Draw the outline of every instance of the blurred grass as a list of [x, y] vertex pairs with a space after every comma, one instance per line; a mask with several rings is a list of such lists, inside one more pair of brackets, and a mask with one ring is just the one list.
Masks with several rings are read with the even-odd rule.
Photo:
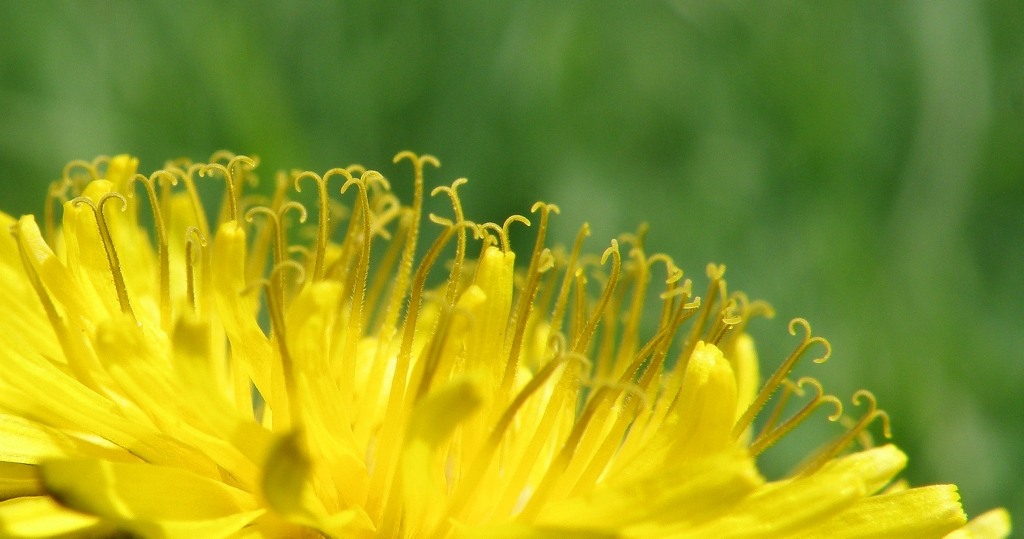
[[1024, 523], [1024, 497], [1018, 486], [1024, 454], [1024, 315], [1024, 32], [1024, 6], [1016, 0], [973, 2], [968, 0], [832, 2], [541, 2], [490, 3], [316, 2], [5, 2], [0, 9], [0, 170], [3, 210], [16, 214], [40, 211], [44, 186], [69, 159], [124, 152], [137, 154], [148, 172], [176, 155], [202, 159], [219, 147], [261, 156], [264, 178], [280, 167], [319, 170], [358, 161], [394, 173], [389, 157], [404, 148], [436, 154], [444, 165], [434, 184], [464, 175], [472, 181], [462, 190], [470, 219], [491, 220], [526, 211], [537, 198], [559, 203], [564, 211], [553, 225], [565, 241], [583, 220], [592, 223], [594, 250], [615, 234], [649, 221], [651, 249], [669, 252], [699, 283], [707, 260], [728, 263], [731, 284], [774, 303], [782, 320], [753, 326], [769, 362], [789, 351], [782, 321], [805, 315], [836, 349], [827, 367], [810, 370], [839, 396], [869, 386], [893, 417], [896, 441], [912, 455], [908, 475], [915, 483], [957, 482], [969, 513], [1004, 504]]

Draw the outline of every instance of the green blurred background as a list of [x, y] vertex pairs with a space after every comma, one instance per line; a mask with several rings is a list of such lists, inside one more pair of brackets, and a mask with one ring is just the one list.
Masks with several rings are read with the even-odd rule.
[[615, 234], [650, 222], [649, 247], [668, 252], [701, 284], [706, 261], [727, 262], [731, 285], [772, 302], [780, 317], [754, 325], [765, 363], [776, 364], [793, 345], [783, 326], [790, 317], [805, 316], [836, 350], [827, 366], [805, 366], [839, 396], [869, 386], [893, 417], [894, 439], [912, 455], [908, 475], [916, 483], [957, 482], [969, 513], [1004, 504], [1024, 526], [1024, 402], [1024, 308], [1024, 5], [1018, 0], [983, 2], [951, 0], [859, 2], [614, 2], [552, 1], [413, 3], [391, 2], [0, 2], [0, 201], [8, 213], [39, 213], [44, 187], [70, 159], [125, 152], [139, 155], [146, 172], [179, 155], [201, 160], [220, 147], [261, 156], [263, 177], [280, 168], [325, 169], [358, 161], [401, 178], [389, 158], [401, 148], [433, 153], [444, 163], [432, 184], [470, 177], [463, 191], [469, 218], [488, 221], [527, 211], [536, 199], [560, 203], [563, 213], [554, 223], [560, 239], [569, 241], [582, 220], [592, 223], [594, 250]]

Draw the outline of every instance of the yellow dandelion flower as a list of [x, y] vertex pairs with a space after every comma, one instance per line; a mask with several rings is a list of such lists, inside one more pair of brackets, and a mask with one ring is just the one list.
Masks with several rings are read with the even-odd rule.
[[[570, 250], [546, 247], [548, 220], [559, 208], [541, 203], [501, 224], [469, 221], [457, 193], [463, 178], [430, 192], [451, 206], [450, 215], [423, 218], [424, 168], [437, 160], [404, 152], [395, 158], [412, 164], [412, 203], [401, 203], [382, 174], [358, 166], [278, 175], [274, 196], [264, 200], [242, 193], [255, 177], [256, 160], [219, 151], [208, 164], [174, 161], [147, 177], [136, 173], [137, 161], [127, 156], [70, 164], [49, 191], [42, 226], [31, 216], [0, 218], [11, 234], [0, 235], [0, 363], [0, 535], [7, 537], [99, 536], [180, 537], [943, 537], [998, 537], [1009, 533], [1009, 517], [1000, 509], [967, 523], [954, 485], [909, 488], [895, 479], [907, 457], [893, 445], [871, 446], [866, 435], [871, 425], [888, 433], [888, 417], [865, 390], [845, 406], [812, 378], [790, 379], [798, 362], [827, 360], [831, 347], [800, 318], [788, 324], [796, 348], [763, 383], [746, 322], [771, 308], [726, 289], [723, 266], [709, 265], [707, 293], [698, 298], [671, 257], [647, 252], [643, 232], [611, 241], [600, 256], [584, 254], [585, 225]], [[758, 471], [755, 458], [822, 408], [848, 428], [836, 440], [808, 454], [803, 464], [782, 479], [768, 480]], [[212, 224], [196, 183], [216, 180], [226, 185], [219, 216]], [[513, 227], [532, 226], [535, 244], [525, 257], [509, 246]], [[298, 226], [309, 217], [300, 201], [315, 190], [316, 226]]]

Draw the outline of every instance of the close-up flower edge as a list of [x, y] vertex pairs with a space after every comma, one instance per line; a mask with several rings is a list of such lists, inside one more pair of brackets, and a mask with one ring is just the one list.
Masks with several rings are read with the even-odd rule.
[[[69, 163], [47, 192], [42, 217], [0, 215], [0, 252], [2, 375], [0, 379], [0, 535], [7, 537], [99, 536], [180, 537], [665, 537], [1005, 537], [1011, 528], [1007, 511], [998, 508], [967, 521], [955, 485], [911, 486], [897, 477], [908, 461], [901, 449], [873, 438], [890, 438], [890, 418], [866, 388], [840, 399], [804, 371], [828, 360], [833, 346], [800, 317], [785, 326], [797, 343], [777, 367], [762, 375], [748, 322], [775, 316], [771, 305], [727, 288], [724, 265], [708, 264], [703, 295], [668, 254], [649, 254], [645, 227], [607, 242], [598, 256], [586, 253], [587, 224], [568, 248], [547, 246], [549, 222], [559, 206], [541, 202], [499, 224], [468, 219], [459, 192], [465, 178], [427, 190], [425, 174], [441, 164], [433, 156], [400, 152], [394, 165], [411, 169], [412, 202], [401, 202], [383, 173], [357, 165], [327, 170], [278, 172], [268, 196], [254, 190], [260, 160], [220, 150], [206, 164], [176, 159], [149, 175], [138, 174], [138, 159], [125, 155]], [[834, 421], [838, 436], [803, 452], [805, 459], [781, 477], [767, 478], [757, 458], [807, 421]], [[533, 249], [517, 253], [510, 235], [532, 230]], [[426, 195], [447, 203], [449, 214], [423, 214]], [[217, 208], [203, 194], [219, 181], [224, 189]]]

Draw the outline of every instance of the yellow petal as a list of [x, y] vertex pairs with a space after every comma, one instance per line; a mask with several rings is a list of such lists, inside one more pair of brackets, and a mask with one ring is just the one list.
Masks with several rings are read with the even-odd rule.
[[759, 362], [754, 342], [749, 334], [743, 333], [736, 338], [732, 345], [731, 352], [728, 358], [732, 365], [736, 378], [737, 388], [737, 400], [736, 419], [740, 418], [746, 411], [756, 396], [761, 384], [759, 370]]
[[280, 438], [272, 448], [263, 467], [263, 476], [261, 484], [264, 497], [271, 508], [283, 517], [293, 522], [314, 527], [318, 526], [327, 513], [321, 501], [315, 497], [309, 487], [309, 483], [312, 470], [312, 463], [306, 450], [301, 446], [302, 442], [300, 434], [295, 431]]
[[655, 529], [658, 522], [693, 523], [709, 519], [729, 509], [763, 482], [752, 460], [743, 452], [717, 454], [707, 459], [683, 460], [640, 477], [632, 477], [599, 486], [591, 493], [551, 504], [543, 509], [537, 520], [537, 524], [555, 527], [580, 527], [599, 530], [613, 530], [633, 526], [635, 531]]
[[462, 539], [613, 539], [621, 536], [617, 533], [573, 528], [562, 528], [546, 526], [538, 526], [518, 524], [507, 524], [491, 526], [480, 526], [457, 528], [454, 532], [454, 537]]
[[868, 494], [874, 494], [887, 485], [897, 473], [904, 469], [907, 461], [906, 455], [894, 445], [889, 444], [882, 446], [854, 453], [829, 462], [818, 473], [851, 473], [861, 478], [864, 482]]
[[[173, 359], [171, 363], [173, 374], [181, 388], [189, 388], [189, 398], [203, 413], [205, 420], [215, 425], [217, 431], [222, 432], [231, 428], [234, 422], [236, 408], [232, 400], [233, 395], [224, 389], [230, 387], [224, 363], [216, 360], [211, 351], [217, 347], [212, 343], [214, 334], [211, 322], [186, 311], [178, 320], [174, 327], [172, 338]], [[251, 401], [251, 395], [246, 399]]]
[[496, 387], [500, 382], [504, 371], [503, 352], [505, 341], [505, 335], [513, 299], [513, 276], [515, 252], [505, 252], [491, 245], [482, 253], [474, 283], [486, 297], [486, 301], [475, 305], [470, 314], [473, 320], [470, 338], [467, 343], [467, 371], [485, 374], [483, 381]]
[[[0, 280], [3, 284], [3, 293], [0, 299], [0, 326], [4, 329], [4, 343], [16, 338], [21, 340], [44, 356], [60, 362], [65, 360], [37, 294], [26, 275], [17, 237], [18, 221], [0, 211], [0, 230], [6, 233], [0, 233]], [[22, 218], [33, 222], [32, 217]]]
[[961, 507], [958, 494], [955, 485], [935, 485], [911, 489], [897, 493], [868, 497], [858, 501], [847, 509], [820, 522], [816, 522], [795, 534], [794, 538], [835, 537], [897, 537], [910, 539], [917, 538], [924, 539], [938, 537], [955, 530], [967, 521]]
[[225, 536], [240, 529], [262, 513], [251, 494], [182, 469], [135, 463], [117, 463], [88, 459], [65, 459], [45, 462], [39, 466], [40, 476], [47, 491], [66, 507], [108, 519], [145, 536], [192, 537], [199, 535], [208, 537]]
[[138, 158], [132, 156], [127, 154], [120, 154], [111, 158], [107, 163], [105, 179], [113, 183], [119, 192], [131, 192], [130, 185], [131, 178], [136, 174], [138, 167]]
[[314, 468], [299, 432], [293, 432], [280, 438], [272, 447], [263, 468], [264, 475], [261, 484], [264, 499], [277, 515], [293, 524], [319, 530], [333, 536], [359, 536], [373, 531], [373, 525], [369, 517], [361, 507], [354, 506], [330, 515], [320, 499], [311, 487]]
[[987, 512], [973, 518], [963, 527], [947, 535], [943, 539], [999, 539], [1010, 536], [1011, 524], [1009, 513], [1003, 508], [998, 508]]
[[[18, 287], [12, 287], [12, 294], [5, 294], [5, 299], [12, 301], [1, 311], [34, 325], [33, 330], [25, 333], [52, 341], [47, 345], [30, 345], [36, 354], [49, 358], [56, 363], [67, 364], [78, 379], [88, 386], [96, 388], [104, 377], [104, 373], [95, 356], [88, 341], [92, 331], [90, 304], [71, 274], [45, 242], [32, 216], [23, 216], [11, 229], [19, 247], [10, 253], [3, 252], [5, 260], [20, 260], [24, 276], [37, 283], [39, 289], [33, 298], [19, 297], [14, 293]], [[26, 304], [38, 308], [44, 301], [50, 304], [47, 310], [47, 319], [21, 311]], [[4, 332], [16, 331], [15, 324], [3, 323]], [[17, 333], [9, 332], [4, 337], [4, 343], [10, 343]], [[59, 353], [51, 348], [58, 342], [61, 348]], [[44, 326], [51, 326], [56, 339], [50, 339], [51, 330]]]
[[12, 538], [45, 538], [68, 535], [84, 532], [96, 527], [100, 520], [93, 516], [85, 515], [63, 507], [50, 497], [26, 497], [0, 502], [0, 536]]
[[451, 437], [457, 426], [475, 413], [482, 404], [483, 399], [475, 385], [466, 379], [459, 379], [430, 394], [416, 404], [411, 414], [401, 462], [402, 476], [401, 480], [406, 512], [405, 527], [412, 530], [432, 527], [441, 514], [447, 494], [446, 469], [448, 465], [439, 455], [440, 448]]
[[72, 272], [64, 265], [45, 241], [36, 222], [32, 216], [24, 216], [17, 221], [15, 233], [23, 244], [28, 259], [33, 266], [49, 292], [54, 296], [55, 301], [68, 310], [69, 318], [75, 319], [88, 317], [86, 315], [102, 306], [98, 302], [94, 303], [85, 294], [85, 290], [76, 282]]
[[728, 513], [703, 525], [679, 531], [672, 536], [697, 538], [712, 537], [786, 537], [808, 525], [821, 521], [845, 509], [866, 496], [863, 482], [853, 474], [817, 474], [810, 477], [767, 484], [731, 508]]
[[37, 496], [43, 494], [42, 487], [35, 466], [21, 463], [0, 461], [0, 501], [23, 496]]
[[97, 394], [49, 363], [32, 356], [30, 351], [10, 347], [5, 349], [5, 376], [0, 379], [0, 408], [13, 415], [32, 418], [41, 424], [96, 436], [123, 448], [142, 459], [153, 463], [170, 464], [194, 469], [212, 477], [219, 473], [215, 465], [199, 451], [163, 434], [144, 421], [126, 419], [122, 413], [126, 411], [107, 398]]
[[716, 346], [700, 342], [696, 347], [689, 361], [675, 408], [676, 418], [664, 430], [666, 435], [677, 440], [669, 453], [675, 458], [692, 458], [710, 454], [726, 447], [731, 443], [731, 430], [737, 407], [737, 397], [736, 380], [730, 365]]
[[[244, 418], [230, 400], [233, 396], [225, 389], [230, 387], [226, 379], [227, 373], [218, 368], [209, 353], [211, 328], [207, 322], [186, 314], [179, 319], [175, 327], [173, 339], [174, 358], [173, 363], [174, 373], [162, 383], [179, 389], [175, 391], [185, 396], [188, 403], [192, 405], [191, 416], [202, 420], [198, 422], [210, 429], [207, 436], [190, 429], [193, 442], [199, 444], [208, 454], [217, 455], [222, 466], [231, 471], [236, 480], [248, 484], [256, 485], [256, 471], [252, 464], [264, 462], [274, 438], [271, 432], [250, 419]], [[245, 399], [251, 402], [251, 394], [246, 393]], [[155, 392], [162, 392], [165, 388], [157, 387]], [[239, 459], [239, 453], [245, 457], [245, 462]], [[233, 449], [226, 447], [227, 442]]]
[[0, 448], [0, 462], [36, 464], [45, 459], [72, 456], [85, 456], [100, 457], [113, 460], [134, 461], [139, 459], [126, 451], [114, 446], [101, 446], [71, 437], [60, 431], [18, 416], [0, 414], [0, 439], [4, 440]]
[[370, 479], [363, 451], [359, 449], [351, 427], [352, 407], [347, 399], [350, 393], [340, 391], [338, 379], [328, 374], [332, 372], [330, 363], [331, 349], [329, 337], [333, 329], [341, 287], [336, 282], [322, 281], [306, 286], [291, 303], [286, 320], [288, 347], [291, 357], [301, 359], [290, 362], [288, 373], [284, 373], [285, 365], [280, 365], [281, 373], [293, 377], [292, 392], [289, 396], [290, 404], [302, 426], [309, 452], [317, 463], [313, 476], [314, 489], [329, 512], [365, 502]]
[[[121, 387], [127, 396], [146, 412], [161, 431], [189, 447], [193, 447], [229, 473], [245, 487], [255, 486], [258, 475], [256, 464], [236, 447], [225, 440], [219, 427], [232, 431], [238, 422], [222, 415], [226, 412], [223, 408], [206, 409], [197, 407], [202, 401], [202, 392], [176, 383], [176, 374], [165, 356], [166, 348], [161, 346], [162, 334], [146, 333], [145, 328], [123, 321], [102, 323], [97, 332], [97, 354], [107, 366], [111, 376]], [[199, 467], [193, 471], [203, 472]]]
[[284, 412], [286, 395], [275, 393], [271, 384], [271, 348], [268, 340], [260, 328], [254, 314], [256, 308], [253, 300], [256, 294], [249, 297], [242, 295], [247, 287], [245, 274], [246, 246], [246, 234], [234, 220], [220, 226], [214, 242], [213, 263], [212, 268], [217, 307], [232, 349], [231, 361], [249, 377], [273, 410]]

